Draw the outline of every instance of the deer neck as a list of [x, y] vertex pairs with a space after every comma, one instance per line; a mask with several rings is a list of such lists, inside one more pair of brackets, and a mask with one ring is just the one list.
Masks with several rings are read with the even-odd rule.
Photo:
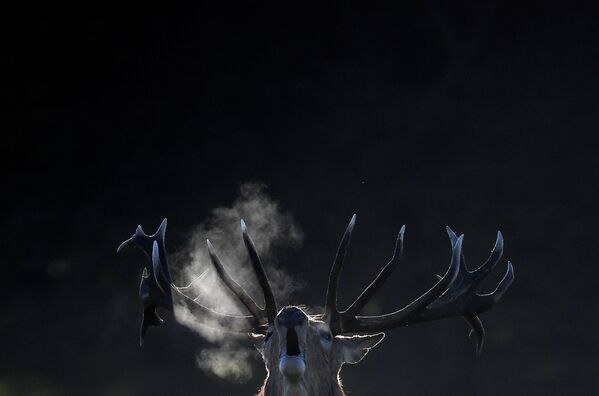
[[331, 376], [324, 373], [317, 375], [311, 375], [308, 370], [303, 379], [296, 381], [289, 381], [279, 373], [271, 372], [266, 379], [263, 387], [258, 396], [345, 396], [345, 395], [336, 376]]

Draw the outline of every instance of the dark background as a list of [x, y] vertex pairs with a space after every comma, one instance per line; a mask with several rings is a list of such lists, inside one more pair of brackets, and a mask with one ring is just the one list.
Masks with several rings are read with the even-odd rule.
[[[174, 8], [169, 5], [116, 7], [101, 3], [82, 6], [13, 6], [2, 12], [2, 91], [6, 101], [2, 111], [2, 204], [0, 238], [0, 395], [250, 395], [264, 379], [258, 360], [255, 377], [249, 384], [233, 384], [205, 374], [195, 366], [195, 355], [204, 342], [174, 321], [153, 332], [144, 348], [138, 348], [139, 305], [137, 291], [142, 258], [132, 252], [116, 257], [114, 248], [140, 224], [152, 231], [164, 216], [169, 218], [168, 246], [172, 252], [184, 244], [186, 233], [219, 205], [230, 205], [243, 181], [261, 181], [305, 231], [303, 248], [279, 253], [286, 270], [307, 282], [292, 303], [323, 304], [329, 267], [342, 232], [352, 213], [358, 213], [358, 223], [343, 279], [343, 302], [348, 303], [389, 257], [399, 225], [407, 224], [406, 259], [378, 300], [386, 311], [406, 303], [428, 287], [434, 274], [446, 268], [450, 249], [443, 227], [447, 224], [466, 235], [465, 250], [471, 267], [482, 263], [491, 248], [498, 228], [506, 235], [505, 256], [515, 264], [516, 281], [499, 305], [483, 316], [488, 332], [486, 348], [477, 360], [461, 318], [390, 331], [386, 340], [359, 365], [346, 367], [342, 376], [350, 394], [361, 395], [539, 395], [592, 394], [599, 390], [598, 292], [595, 286], [599, 273], [597, 193], [599, 106], [599, 35], [597, 7], [497, 2], [469, 5], [450, 2], [418, 6], [363, 3], [360, 7], [284, 2], [272, 7], [256, 2]], [[505, 271], [505, 258], [487, 284], [490, 289]]]

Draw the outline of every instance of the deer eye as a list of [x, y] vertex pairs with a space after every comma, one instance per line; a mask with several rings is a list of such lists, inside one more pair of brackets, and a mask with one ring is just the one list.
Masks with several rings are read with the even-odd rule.
[[321, 333], [321, 339], [327, 342], [330, 342], [332, 338], [330, 333]]

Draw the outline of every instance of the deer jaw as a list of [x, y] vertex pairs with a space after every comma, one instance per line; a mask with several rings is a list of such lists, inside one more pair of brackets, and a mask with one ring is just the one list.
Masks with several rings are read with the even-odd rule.
[[356, 363], [364, 357], [370, 348], [374, 347], [384, 337], [383, 333], [372, 336], [333, 337], [327, 323], [309, 318], [299, 307], [285, 307], [278, 314], [274, 324], [269, 329], [262, 346], [262, 354], [268, 373], [261, 395], [272, 396], [344, 395], [339, 379], [339, 373], [344, 363]]

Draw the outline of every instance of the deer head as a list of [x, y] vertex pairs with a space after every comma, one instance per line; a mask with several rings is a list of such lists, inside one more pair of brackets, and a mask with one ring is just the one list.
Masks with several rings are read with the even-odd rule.
[[276, 318], [273, 326], [269, 328], [262, 342], [261, 351], [268, 374], [262, 393], [266, 395], [342, 395], [339, 375], [342, 365], [346, 363], [357, 363], [365, 356], [369, 349], [377, 345], [384, 337], [384, 332], [372, 335], [355, 335], [351, 336], [333, 335], [327, 323], [317, 318], [312, 318], [301, 309], [294, 306], [282, 308]]
[[257, 341], [267, 370], [267, 377], [259, 395], [343, 395], [339, 374], [343, 364], [358, 362], [385, 337], [383, 331], [412, 324], [457, 316], [463, 317], [470, 326], [476, 343], [476, 352], [480, 353], [484, 340], [484, 328], [478, 315], [490, 309], [503, 295], [514, 279], [513, 265], [508, 261], [506, 273], [494, 292], [480, 295], [475, 289], [499, 261], [503, 252], [503, 238], [501, 232], [497, 233], [495, 245], [488, 259], [477, 270], [469, 271], [465, 268], [462, 246], [464, 235], [459, 237], [447, 226], [452, 249], [452, 255], [448, 269], [429, 290], [401, 309], [384, 315], [372, 316], [360, 315], [361, 310], [377, 292], [402, 259], [405, 225], [399, 232], [392, 258], [369, 285], [347, 309], [340, 311], [337, 305], [338, 281], [356, 219], [354, 214], [343, 236], [330, 272], [324, 312], [310, 316], [297, 306], [287, 306], [279, 310], [262, 263], [249, 235], [245, 223], [241, 221], [242, 236], [265, 301], [264, 307], [260, 307], [230, 275], [222, 265], [211, 243], [207, 241], [209, 254], [214, 268], [223, 282], [245, 307], [250, 315], [230, 315], [212, 310], [187, 295], [172, 282], [166, 258], [165, 244], [166, 218], [153, 236], [145, 234], [140, 225], [132, 237], [121, 244], [117, 251], [131, 244], [141, 247], [150, 260], [151, 266], [144, 268], [139, 293], [144, 306], [140, 335], [140, 345], [144, 340], [148, 327], [162, 324], [162, 320], [155, 310], [160, 307], [172, 311], [174, 300], [184, 305], [193, 313], [209, 319], [220, 327], [234, 329], [245, 332]]

